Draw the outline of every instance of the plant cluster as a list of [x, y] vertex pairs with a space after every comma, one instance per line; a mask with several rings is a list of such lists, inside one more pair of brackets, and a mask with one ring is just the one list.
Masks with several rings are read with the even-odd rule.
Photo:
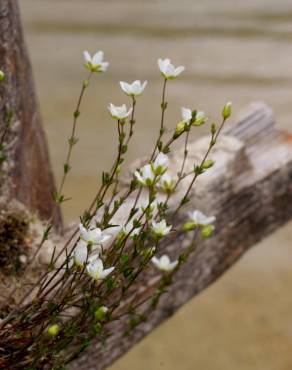
[[[179, 77], [184, 70], [183, 66], [175, 67], [169, 59], [158, 59], [158, 65], [163, 84], [162, 91], [160, 125], [153, 149], [144, 165], [134, 170], [127, 186], [120, 186], [124, 160], [133, 134], [136, 121], [135, 112], [137, 101], [147, 86], [147, 81], [120, 82], [120, 87], [130, 100], [130, 106], [109, 104], [108, 109], [116, 127], [118, 142], [117, 154], [110, 170], [103, 172], [101, 184], [92, 201], [80, 218], [80, 224], [73, 232], [60, 250], [54, 249], [48, 269], [15, 308], [0, 323], [1, 352], [0, 357], [0, 367], [7, 369], [61, 369], [89, 346], [94, 338], [105, 343], [110, 333], [110, 323], [127, 315], [128, 327], [124, 334], [129, 335], [132, 329], [142, 322], [148, 319], [177, 272], [195, 249], [198, 238], [206, 238], [213, 233], [215, 217], [205, 215], [197, 209], [190, 212], [182, 224], [175, 223], [175, 217], [180, 209], [189, 202], [190, 193], [197, 178], [213, 166], [214, 162], [207, 157], [215, 144], [225, 122], [231, 116], [231, 103], [227, 103], [222, 110], [222, 120], [219, 125], [211, 124], [209, 146], [201, 162], [186, 170], [186, 162], [188, 155], [188, 144], [191, 130], [206, 123], [208, 119], [204, 113], [194, 109], [182, 108], [182, 119], [169, 134], [165, 126], [165, 114], [167, 109], [166, 88], [169, 82]], [[103, 58], [103, 52], [99, 51], [93, 56], [84, 51], [85, 67], [88, 71], [88, 76], [82, 83], [81, 90], [73, 116], [72, 132], [68, 140], [68, 150], [58, 191], [53, 196], [58, 205], [65, 202], [64, 187], [71, 165], [72, 150], [78, 141], [76, 134], [83, 98], [93, 76], [106, 71], [109, 65]], [[168, 256], [162, 252], [162, 245], [185, 233], [192, 233], [188, 247], [178, 251], [176, 256]], [[175, 176], [169, 172], [170, 156], [174, 144], [179, 138], [184, 138], [184, 152], [180, 169]], [[140, 278], [149, 271], [158, 279], [154, 289], [145, 297], [139, 298], [136, 288]], [[183, 180], [189, 182], [187, 189], [173, 210], [168, 204]], [[114, 221], [116, 214], [131, 200], [129, 211], [123, 211], [124, 223], [116, 225]], [[39, 249], [50, 236], [52, 225], [48, 224], [44, 234]], [[7, 129], [2, 134], [2, 150]]]

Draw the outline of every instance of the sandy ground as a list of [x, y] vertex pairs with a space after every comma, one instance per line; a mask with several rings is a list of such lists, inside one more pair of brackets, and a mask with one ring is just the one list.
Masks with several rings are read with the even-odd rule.
[[[64, 208], [67, 220], [76, 219], [93, 194], [101, 172], [111, 164], [116, 144], [114, 127], [105, 108], [110, 101], [116, 104], [123, 103], [125, 99], [118, 86], [118, 80], [148, 79], [149, 84], [145, 94], [139, 99], [137, 109], [137, 130], [128, 161], [147, 152], [157, 131], [161, 85], [161, 79], [157, 71], [156, 61], [157, 57], [171, 57], [176, 64], [184, 64], [187, 68], [183, 77], [171, 83], [167, 93], [168, 106], [167, 119], [169, 126], [174, 126], [180, 117], [179, 107], [183, 105], [205, 110], [212, 119], [216, 119], [223, 103], [232, 99], [235, 112], [253, 100], [265, 100], [275, 109], [278, 126], [292, 132], [291, 118], [292, 68], [292, 4], [290, 0], [222, 0], [218, 1], [168, 0], [106, 0], [57, 0], [20, 0], [25, 32], [31, 56], [55, 173], [59, 180], [71, 123], [71, 119], [81, 80], [85, 77], [81, 54], [84, 49], [92, 51], [102, 48], [111, 64], [109, 72], [97, 78], [90, 86], [82, 110], [78, 134], [80, 141], [74, 155], [73, 171], [66, 188], [66, 195], [73, 198]], [[167, 369], [172, 370], [292, 370], [291, 288], [292, 278], [292, 225], [291, 223], [254, 248], [229, 272], [219, 281], [186, 306], [173, 318], [159, 328], [114, 365], [110, 370], [126, 370], [130, 369], [151, 370]]]

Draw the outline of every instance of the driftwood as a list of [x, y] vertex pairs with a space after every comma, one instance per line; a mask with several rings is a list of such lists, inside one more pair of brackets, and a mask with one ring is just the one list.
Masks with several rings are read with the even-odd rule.
[[[147, 321], [133, 330], [129, 336], [122, 336], [127, 326], [127, 317], [111, 324], [112, 335], [108, 339], [105, 347], [98, 343], [93, 344], [80, 359], [74, 361], [68, 368], [83, 370], [103, 369], [124, 353], [160, 323], [175, 313], [179, 307], [210, 284], [225, 272], [250, 247], [289, 220], [292, 210], [292, 137], [274, 128], [274, 119], [270, 108], [259, 102], [249, 107], [245, 115], [236, 124], [228, 126], [211, 155], [218, 163], [209, 171], [200, 177], [193, 192], [191, 203], [174, 216], [174, 223], [183, 222], [188, 209], [197, 208], [207, 213], [217, 215], [216, 230], [212, 238], [200, 243], [196, 251], [179, 272], [168, 293], [163, 296], [156, 310], [149, 316]], [[47, 219], [54, 215], [55, 225], [61, 225], [60, 211], [53, 203], [51, 195], [54, 189], [54, 184], [48, 156], [46, 144], [37, 107], [30, 67], [22, 35], [17, 4], [16, 0], [0, 0], [0, 67], [6, 73], [6, 82], [0, 85], [0, 131], [5, 127], [6, 115], [9, 108], [14, 111], [13, 123], [6, 138], [9, 151], [9, 165], [2, 169], [0, 188], [1, 205], [16, 199], [33, 212], [37, 212], [42, 219]], [[149, 271], [135, 288], [133, 297], [137, 302], [142, 301], [153, 293], [157, 286], [157, 278]], [[174, 240], [169, 239], [162, 248], [172, 256], [177, 256], [178, 251], [190, 242], [185, 236]], [[189, 166], [198, 161], [205, 149], [206, 143], [203, 139], [189, 146]], [[176, 173], [182, 159], [182, 152], [178, 151], [172, 157], [172, 170]], [[177, 196], [184, 192], [187, 183], [183, 183]]]
[[42, 219], [47, 219], [53, 215], [56, 225], [61, 225], [60, 211], [53, 201], [52, 196], [54, 189], [54, 182], [48, 155], [47, 145], [37, 105], [31, 69], [22, 33], [17, 0], [0, 0], [0, 69], [5, 72], [5, 82], [0, 84], [0, 134], [5, 129], [7, 113], [13, 111], [12, 125], [5, 139], [7, 146], [9, 159], [6, 165], [1, 169], [0, 184], [0, 191], [1, 203], [6, 205], [12, 199], [17, 199], [32, 211], [36, 211]]
[[[111, 335], [104, 346], [97, 342], [88, 349], [82, 357], [71, 364], [70, 369], [89, 370], [97, 370], [104, 369], [162, 322], [174, 314], [186, 302], [218, 278], [252, 246], [289, 220], [292, 214], [292, 136], [277, 130], [274, 126], [274, 119], [271, 109], [262, 103], [255, 103], [250, 106], [241, 120], [227, 129], [211, 156], [219, 163], [199, 179], [192, 195], [192, 199], [187, 208], [192, 209], [197, 208], [217, 217], [216, 231], [210, 239], [200, 243], [197, 250], [179, 272], [173, 284], [161, 300], [158, 307], [145, 322], [133, 330], [129, 336], [123, 336], [127, 326], [127, 317], [111, 325]], [[157, 286], [157, 281], [149, 272], [138, 285], [133, 298], [137, 302], [152, 294]], [[163, 251], [175, 256], [188, 241], [184, 235], [182, 239], [169, 240]], [[201, 157], [207, 143], [203, 140], [190, 145], [190, 163]], [[176, 166], [182, 159], [182, 152], [173, 154], [173, 170], [177, 170]], [[184, 208], [176, 217], [175, 222], [182, 221], [187, 210]], [[184, 192], [183, 185], [179, 191]]]

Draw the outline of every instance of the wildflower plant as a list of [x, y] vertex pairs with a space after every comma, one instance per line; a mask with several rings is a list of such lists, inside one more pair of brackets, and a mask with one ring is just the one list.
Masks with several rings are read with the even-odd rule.
[[[104, 342], [110, 334], [110, 322], [129, 316], [129, 331], [142, 320], [130, 321], [133, 316], [146, 319], [156, 307], [161, 296], [172, 282], [174, 276], [195, 249], [198, 238], [211, 236], [214, 228], [215, 217], [205, 215], [197, 209], [188, 213], [182, 223], [178, 224], [175, 218], [176, 213], [189, 202], [190, 193], [197, 179], [213, 165], [208, 156], [231, 112], [231, 103], [227, 103], [222, 110], [222, 121], [218, 126], [212, 124], [210, 130], [210, 143], [201, 162], [186, 172], [190, 132], [198, 126], [205, 124], [208, 120], [204, 113], [196, 109], [182, 108], [182, 120], [173, 127], [170, 137], [165, 128], [165, 113], [167, 109], [166, 84], [181, 75], [185, 67], [176, 67], [167, 59], [158, 59], [158, 65], [162, 78], [162, 92], [160, 126], [154, 146], [145, 163], [131, 173], [128, 185], [122, 185], [122, 166], [134, 131], [136, 98], [141, 100], [148, 81], [120, 82], [120, 86], [131, 101], [121, 106], [109, 104], [108, 109], [117, 131], [117, 154], [110, 170], [102, 173], [101, 184], [91, 202], [80, 217], [80, 224], [73, 231], [61, 248], [55, 248], [47, 270], [0, 323], [1, 348], [5, 350], [0, 360], [15, 369], [26, 369], [61, 368], [78, 356], [95, 338]], [[72, 132], [68, 141], [68, 151], [63, 168], [63, 175], [58, 190], [54, 195], [55, 202], [61, 204], [65, 201], [64, 188], [68, 174], [71, 170], [71, 153], [77, 142], [77, 125], [83, 98], [93, 76], [107, 71], [109, 64], [105, 62], [103, 52], [99, 51], [94, 56], [84, 51], [85, 67], [90, 73], [82, 83], [81, 90], [73, 116]], [[157, 290], [141, 302], [136, 295], [135, 284], [150, 269], [158, 278]], [[162, 245], [169, 239], [185, 233], [193, 233], [190, 245], [173, 256], [162, 253]], [[175, 141], [184, 138], [184, 154], [179, 172], [175, 175], [168, 170], [171, 164], [170, 157]], [[179, 188], [182, 181], [189, 183], [174, 209], [170, 209], [170, 201]], [[45, 230], [39, 249], [50, 236], [51, 224]], [[116, 224], [118, 212], [123, 213], [123, 222]], [[28, 303], [27, 296], [33, 297]], [[5, 131], [0, 138], [5, 136]]]

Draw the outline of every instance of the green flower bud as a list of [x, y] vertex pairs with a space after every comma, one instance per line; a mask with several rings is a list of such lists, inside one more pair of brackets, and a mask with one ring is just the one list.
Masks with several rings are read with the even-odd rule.
[[1, 69], [0, 72], [0, 82], [4, 81], [5, 77], [5, 75], [3, 71]]
[[203, 226], [201, 230], [201, 234], [202, 238], [208, 238], [212, 234], [214, 230], [214, 226], [212, 225], [207, 225]]
[[182, 121], [178, 123], [176, 127], [175, 133], [178, 134], [182, 133], [184, 130], [185, 126], [185, 122], [183, 121]]
[[47, 333], [48, 335], [53, 337], [57, 336], [60, 330], [60, 326], [58, 324], [54, 324], [52, 325], [47, 329]]
[[223, 108], [222, 112], [222, 116], [224, 120], [228, 119], [231, 115], [232, 111], [232, 102], [227, 102]]
[[213, 166], [215, 162], [213, 160], [209, 159], [210, 160], [205, 160], [202, 166], [204, 168], [202, 169], [207, 169], [212, 167]]
[[194, 120], [192, 123], [193, 126], [199, 126], [205, 123], [207, 119], [207, 118], [204, 113], [205, 112], [199, 111], [197, 111]]
[[194, 222], [188, 222], [184, 224], [182, 228], [184, 232], [185, 231], [186, 232], [194, 230], [197, 226]]
[[121, 171], [121, 165], [118, 165], [116, 171], [116, 172], [118, 175]]
[[89, 80], [87, 79], [83, 81], [83, 88], [87, 88], [89, 84]]
[[105, 320], [107, 312], [108, 312], [108, 308], [104, 306], [102, 306], [98, 308], [95, 312], [95, 317], [98, 321], [102, 321]]
[[145, 258], [148, 258], [154, 255], [156, 250], [156, 248], [154, 247], [148, 247], [150, 248], [146, 248], [143, 253]]

